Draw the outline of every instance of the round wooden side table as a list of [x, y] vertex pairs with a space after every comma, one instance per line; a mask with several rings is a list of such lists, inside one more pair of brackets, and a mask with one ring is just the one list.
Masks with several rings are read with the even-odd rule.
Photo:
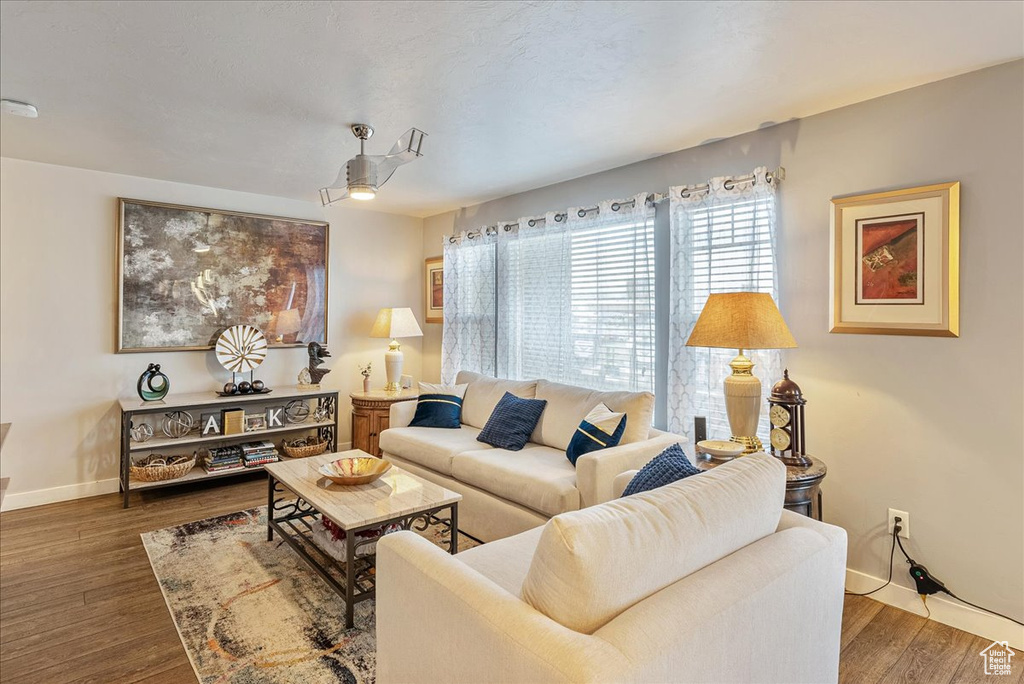
[[367, 392], [354, 392], [350, 394], [352, 405], [352, 447], [378, 457], [382, 455], [379, 445], [379, 434], [389, 428], [390, 410], [391, 405], [397, 402], [415, 400], [419, 394], [417, 389], [405, 389], [394, 391], [380, 389]]
[[[827, 473], [827, 467], [825, 463], [816, 457], [806, 455], [811, 460], [811, 464], [805, 467], [787, 466], [787, 476], [785, 500], [785, 508], [822, 521], [822, 497], [820, 485]], [[713, 460], [709, 455], [702, 453], [696, 453], [695, 466], [702, 470], [707, 470], [721, 464], [722, 460]]]

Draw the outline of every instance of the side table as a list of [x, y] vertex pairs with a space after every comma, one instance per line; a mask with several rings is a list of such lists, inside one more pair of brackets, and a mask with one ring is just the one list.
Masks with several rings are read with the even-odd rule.
[[387, 391], [379, 389], [366, 392], [354, 392], [350, 394], [352, 405], [352, 449], [358, 449], [378, 457], [382, 455], [379, 445], [379, 434], [389, 427], [391, 405], [397, 402], [415, 400], [418, 396], [418, 389], [404, 389], [397, 391]]
[[[803, 467], [787, 466], [787, 476], [785, 500], [785, 508], [822, 521], [822, 497], [820, 485], [827, 473], [827, 467], [824, 462], [817, 458], [807, 455], [811, 462], [809, 466]], [[713, 460], [706, 454], [697, 452], [695, 466], [702, 470], [707, 470], [718, 465], [722, 462]]]

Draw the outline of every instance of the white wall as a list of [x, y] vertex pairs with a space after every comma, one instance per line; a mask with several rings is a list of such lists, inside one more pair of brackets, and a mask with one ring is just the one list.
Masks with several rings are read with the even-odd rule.
[[[825, 519], [849, 531], [849, 567], [875, 577], [886, 577], [890, 542], [885, 527], [888, 506], [911, 513], [909, 551], [963, 598], [1021, 619], [1024, 615], [1024, 349], [1022, 254], [1024, 250], [1024, 215], [1021, 190], [1024, 185], [1024, 62], [1018, 61], [605, 172], [424, 220], [424, 257], [439, 254], [442, 234], [540, 213], [704, 180], [710, 176], [747, 173], [758, 165], [783, 165], [789, 174], [780, 191], [780, 233], [781, 309], [800, 347], [787, 355], [792, 377], [806, 392], [809, 451], [827, 462], [830, 471], [823, 485]], [[959, 339], [829, 334], [829, 201], [832, 196], [879, 191], [954, 180], [962, 181], [961, 334]], [[440, 377], [440, 325], [425, 328], [423, 377]], [[904, 562], [896, 559], [895, 582], [912, 587]]]
[[[386, 342], [366, 337], [379, 307], [408, 306], [420, 313], [422, 306], [421, 219], [311, 203], [2, 158], [0, 162], [0, 422], [14, 423], [0, 456], [0, 476], [11, 479], [3, 503], [4, 509], [116, 490], [119, 415], [115, 398], [133, 395], [137, 378], [149, 362], [159, 362], [176, 392], [214, 390], [229, 378], [208, 351], [115, 355], [115, 239], [118, 196], [325, 221], [330, 224], [328, 344], [332, 356], [325, 365], [332, 370], [321, 384], [341, 392], [339, 443], [350, 441], [348, 393], [362, 387], [357, 364], [373, 361], [375, 385], [382, 385]], [[307, 363], [304, 348], [273, 349], [256, 375], [272, 386], [295, 385], [297, 372]], [[419, 376], [421, 363], [419, 339], [402, 341], [407, 372]]]

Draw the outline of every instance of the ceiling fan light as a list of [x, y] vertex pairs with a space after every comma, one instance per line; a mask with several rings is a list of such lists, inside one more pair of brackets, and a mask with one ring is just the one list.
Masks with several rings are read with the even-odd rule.
[[349, 195], [352, 199], [365, 201], [374, 199], [376, 195], [376, 188], [368, 184], [350, 184], [348, 187], [349, 191]]

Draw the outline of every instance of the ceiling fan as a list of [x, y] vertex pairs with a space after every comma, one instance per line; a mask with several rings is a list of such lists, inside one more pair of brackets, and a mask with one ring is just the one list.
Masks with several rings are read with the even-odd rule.
[[379, 187], [388, 181], [397, 168], [422, 156], [421, 147], [425, 133], [415, 128], [411, 128], [398, 139], [387, 155], [365, 155], [365, 141], [373, 135], [374, 129], [366, 124], [355, 124], [351, 126], [353, 134], [360, 140], [360, 153], [348, 161], [340, 171], [333, 185], [320, 189], [322, 204], [325, 206], [350, 197], [357, 200], [369, 200], [374, 198]]

